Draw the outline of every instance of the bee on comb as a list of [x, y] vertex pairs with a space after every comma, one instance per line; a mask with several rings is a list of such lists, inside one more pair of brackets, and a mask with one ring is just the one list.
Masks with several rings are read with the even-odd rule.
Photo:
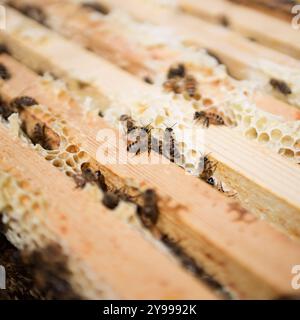
[[221, 117], [218, 113], [211, 111], [196, 111], [194, 114], [194, 120], [202, 122], [203, 126], [207, 128], [212, 124], [215, 125], [224, 125], [225, 123], [225, 122], [222, 116]]

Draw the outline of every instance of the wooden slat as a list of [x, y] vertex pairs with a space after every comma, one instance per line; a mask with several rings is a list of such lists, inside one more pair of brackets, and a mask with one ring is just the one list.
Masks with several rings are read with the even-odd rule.
[[296, 0], [291, 1], [271, 0], [250, 0], [252, 1], [244, 0], [228, 0], [234, 3], [247, 6], [276, 17], [284, 20], [290, 22], [293, 16], [292, 17], [291, 11], [292, 7], [300, 1]]
[[[164, 58], [161, 58], [161, 65], [158, 70], [149, 69], [152, 59], [150, 51], [141, 46], [130, 42], [130, 34], [125, 39], [122, 33], [118, 33], [117, 26], [111, 31], [112, 25], [106, 25], [105, 21], [90, 21], [90, 12], [79, 7], [75, 4], [69, 2], [59, 3], [55, 0], [47, 0], [47, 2], [43, 1], [43, 10], [47, 17], [47, 24], [56, 31], [74, 40], [84, 46], [103, 56], [121, 67], [126, 66], [126, 70], [133, 74], [142, 78], [146, 75], [151, 76], [157, 76], [162, 73], [166, 73], [172, 61], [177, 62], [176, 58], [181, 54], [174, 49], [166, 46], [163, 51]], [[259, 107], [268, 112], [281, 116], [287, 120], [296, 120], [300, 119], [300, 111], [285, 103], [274, 98], [274, 97], [260, 93], [256, 93], [256, 101]], [[215, 96], [223, 96], [222, 88], [214, 84], [201, 83], [201, 90], [207, 94], [211, 93]], [[41, 5], [41, 0], [26, 0], [25, 3], [33, 5]], [[116, 46], [114, 40], [116, 36], [122, 42], [123, 46]], [[22, 0], [20, 5], [25, 5]], [[13, 3], [17, 4], [18, 0]], [[167, 60], [166, 56], [170, 57]]]
[[[179, 241], [186, 251], [211, 274], [241, 297], [273, 297], [274, 295], [291, 292], [290, 283], [290, 266], [298, 262], [299, 246], [261, 220], [250, 223], [235, 220], [239, 206], [234, 200], [227, 199], [204, 183], [192, 177], [185, 175], [183, 171], [171, 164], [166, 166], [140, 166], [133, 163], [124, 165], [110, 165], [105, 167], [112, 173], [119, 178], [119, 182], [125, 184], [129, 179], [140, 185], [156, 189], [161, 200], [161, 215], [158, 226], [160, 231]], [[9, 27], [6, 34], [1, 36], [13, 54], [30, 66], [38, 69], [42, 66], [67, 80], [86, 82], [93, 78], [92, 87], [94, 91], [110, 97], [124, 97], [128, 102], [138, 87], [145, 94], [155, 94], [156, 90], [138, 81], [91, 54], [49, 32], [46, 45], [37, 43], [33, 46], [29, 39], [25, 41], [16, 35], [9, 35]], [[275, 215], [283, 210], [290, 218], [299, 216], [299, 211], [294, 206], [299, 200], [296, 194], [292, 195], [295, 186], [299, 181], [297, 171], [279, 158], [260, 151], [255, 144], [249, 149], [250, 144], [244, 142], [245, 157], [258, 153], [258, 158], [247, 164], [253, 168], [251, 180], [243, 175], [238, 162], [234, 160], [233, 165], [240, 168], [233, 171], [247, 191], [252, 189], [253, 198], [257, 198], [263, 190], [266, 203], [266, 213], [269, 209]], [[53, 110], [62, 114], [64, 118], [70, 120], [83, 136], [90, 137], [81, 143], [91, 156], [97, 153], [98, 144], [94, 139], [99, 129], [108, 127], [101, 118], [85, 122], [72, 108], [68, 112], [60, 103], [56, 107], [52, 105]], [[231, 152], [237, 148], [228, 149], [224, 157], [224, 142], [217, 129], [211, 129], [207, 138], [215, 144], [212, 139], [219, 140], [223, 150], [214, 153], [232, 168], [232, 160], [237, 155]], [[23, 29], [30, 22], [9, 10], [9, 22], [12, 17], [15, 24], [20, 19], [24, 20]], [[31, 95], [39, 88], [19, 84], [15, 94], [31, 89]], [[292, 176], [285, 184], [281, 181], [277, 184], [275, 177], [277, 173]], [[22, 74], [22, 84], [35, 82], [28, 77], [28, 72], [17, 71]], [[245, 141], [228, 130], [232, 143], [238, 145], [238, 141]], [[261, 178], [261, 171], [270, 162], [270, 168], [275, 164], [271, 173], [266, 171]], [[277, 185], [275, 191], [268, 192], [270, 183]], [[126, 151], [118, 150], [122, 159], [126, 159]], [[269, 186], [264, 185], [265, 174], [268, 178], [266, 181]], [[269, 269], [279, 268], [270, 274]], [[39, 99], [47, 96], [39, 93]], [[11, 88], [17, 88], [17, 81]], [[277, 203], [281, 209], [276, 212]], [[191, 194], [198, 195], [191, 199]], [[76, 57], [71, 56], [76, 51]], [[13, 70], [12, 64], [9, 68]], [[283, 254], [286, 258], [282, 259]]]
[[[296, 58], [300, 59], [300, 54], [299, 31], [292, 28], [291, 23], [292, 18], [287, 22], [280, 20], [271, 16], [246, 7], [234, 4], [227, 0], [216, 0], [208, 2], [204, 0], [180, 0], [178, 4], [181, 9], [191, 14], [218, 24], [224, 19], [229, 23], [229, 28], [242, 34], [247, 37], [255, 40], [274, 49], [290, 55]], [[256, 23], [248, 23], [252, 21]]]
[[260, 59], [266, 59], [282, 65], [288, 66], [292, 68], [300, 68], [300, 62], [290, 57], [256, 43], [250, 41], [229, 30], [200, 20], [192, 16], [156, 6], [151, 3], [142, 2], [137, 0], [130, 0], [126, 1], [118, 0], [100, 0], [104, 3], [126, 11], [131, 14], [136, 18], [143, 21], [148, 21], [154, 24], [170, 27], [183, 36], [191, 42], [202, 47], [208, 48], [217, 54], [228, 67], [232, 75], [238, 78], [247, 78], [250, 70], [254, 69]]
[[21, 143], [18, 139], [11, 138], [6, 128], [1, 123], [0, 128], [0, 166], [1, 170], [10, 172], [13, 177], [27, 181], [30, 186], [31, 190], [39, 191], [47, 202], [47, 212], [37, 212], [37, 215], [46, 214], [47, 218], [47, 227], [67, 249], [70, 254], [79, 263], [84, 263], [87, 269], [91, 273], [96, 286], [110, 289], [104, 293], [104, 297], [111, 298], [115, 297], [127, 299], [191, 299], [196, 298], [211, 299], [216, 298], [207, 288], [184, 271], [175, 263], [142, 237], [139, 232], [135, 231], [129, 226], [120, 222], [112, 213], [86, 192], [75, 188], [73, 182], [37, 155], [35, 151]]

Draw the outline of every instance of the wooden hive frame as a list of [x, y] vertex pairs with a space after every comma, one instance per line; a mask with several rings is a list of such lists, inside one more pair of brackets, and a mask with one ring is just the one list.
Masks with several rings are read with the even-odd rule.
[[178, 33], [190, 39], [190, 43], [198, 44], [202, 47], [208, 48], [218, 55], [230, 70], [230, 73], [239, 78], [245, 78], [259, 59], [267, 59], [280, 64], [294, 68], [299, 68], [299, 61], [289, 56], [280, 53], [267, 47], [258, 44], [245, 39], [236, 33], [220, 26], [216, 26], [186, 14], [171, 11], [167, 8], [156, 7], [151, 1], [142, 3], [135, 0], [130, 0], [125, 2], [118, 0], [101, 1], [111, 7], [120, 8], [128, 12], [138, 19], [144, 21], [148, 21], [154, 24], [166, 26], [170, 26], [175, 29]]
[[268, 14], [273, 15], [286, 21], [290, 21], [292, 16], [291, 12], [292, 8], [295, 4], [299, 3], [299, 1], [297, 0], [289, 2], [283, 2], [276, 0], [269, 1], [267, 0], [255, 0], [251, 1], [237, 0], [230, 0], [231, 2], [239, 4], [242, 4], [248, 7], [253, 8], [260, 11]]
[[[252, 223], [238, 222], [231, 215], [241, 210], [246, 213], [235, 200], [229, 199], [195, 178], [187, 176], [174, 165], [148, 167], [137, 165], [134, 159], [131, 165], [109, 165], [97, 164], [112, 187], [121, 188], [130, 195], [133, 184], [136, 189], [154, 188], [159, 196], [161, 213], [156, 232], [166, 235], [180, 243], [185, 252], [189, 255], [211, 275], [234, 294], [241, 298], [269, 298], [294, 293], [290, 286], [290, 268], [299, 261], [299, 245], [263, 221], [256, 220]], [[271, 220], [295, 235], [298, 235], [299, 200], [292, 190], [298, 190], [299, 178], [298, 168], [276, 155], [245, 140], [227, 128], [209, 128], [206, 145], [207, 149], [212, 152], [211, 157], [219, 162], [218, 171], [222, 178], [238, 192], [243, 205], [256, 213], [269, 212]], [[7, 46], [12, 55], [23, 63], [36, 71], [49, 71], [62, 78], [78, 92], [84, 90], [95, 97], [106, 108], [111, 99], [128, 100], [128, 92], [139, 90], [151, 95], [156, 95], [156, 89], [146, 85], [90, 53], [42, 28], [33, 23], [34, 28], [43, 30], [47, 35], [46, 45], [24, 41], [18, 35], [11, 33], [9, 27], [6, 33], [1, 33], [1, 39]], [[96, 163], [97, 143], [90, 137], [95, 137], [99, 128], [109, 128], [108, 124], [100, 118], [82, 121], [82, 110], [70, 97], [70, 92], [61, 97], [53, 97], [53, 92], [42, 85], [42, 79], [9, 56], [3, 55], [0, 61], [14, 74], [11, 80], [3, 82], [0, 90], [3, 97], [9, 101], [20, 95], [29, 95], [48, 107], [52, 113], [58, 113], [70, 126], [75, 133], [78, 145], [83, 146], [92, 159]], [[29, 108], [21, 117], [25, 122], [33, 117], [45, 122], [42, 115]], [[10, 9], [8, 19], [22, 20], [25, 28], [31, 22]], [[204, 288], [195, 286], [195, 296], [206, 298], [213, 297]], [[239, 144], [242, 145], [245, 160], [236, 164], [235, 158], [242, 159], [241, 154], [232, 154], [232, 150]], [[92, 70], [97, 66], [101, 71], [102, 76]], [[248, 160], [254, 153], [257, 157], [252, 163]], [[55, 132], [55, 126], [47, 122], [48, 127]], [[269, 274], [270, 267], [277, 270], [273, 275]], [[70, 54], [75, 51], [77, 56], [70, 60]], [[251, 186], [254, 191], [250, 198], [248, 190]], [[192, 193], [199, 195], [195, 199], [189, 198]], [[286, 210], [288, 217], [282, 215], [282, 210]], [[125, 157], [124, 150], [117, 150]], [[80, 66], [77, 61], [85, 61]], [[293, 118], [290, 112], [287, 118]], [[273, 207], [278, 204], [278, 211]], [[284, 254], [285, 260], [280, 259]], [[276, 213], [275, 218], [270, 215]], [[292, 178], [286, 181], [287, 176]]]
[[[241, 6], [227, 0], [221, 0], [213, 1], [209, 6], [205, 1], [183, 0], [179, 2], [179, 6], [182, 10], [205, 19], [214, 23], [219, 24], [224, 17], [227, 19], [229, 28], [253, 40], [299, 59], [300, 55], [300, 47], [298, 39], [298, 31], [291, 27], [292, 18], [291, 14], [289, 21], [282, 21], [273, 16], [258, 12], [245, 6]], [[255, 21], [255, 23], [247, 23], [250, 21]]]

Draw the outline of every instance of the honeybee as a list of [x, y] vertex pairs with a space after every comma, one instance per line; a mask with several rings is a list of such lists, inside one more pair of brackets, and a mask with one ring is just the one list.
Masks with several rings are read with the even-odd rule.
[[200, 99], [200, 96], [198, 92], [198, 82], [194, 76], [190, 75], [188, 75], [185, 79], [184, 88], [189, 97], [194, 98], [198, 100]]
[[143, 152], [148, 151], [149, 156], [152, 150], [152, 140], [153, 138], [151, 133], [152, 129], [152, 128], [149, 124], [148, 126], [138, 127], [134, 130], [136, 131], [131, 133], [134, 138], [133, 142], [128, 141], [127, 150], [127, 151], [132, 152], [133, 152], [137, 155]]
[[11, 75], [7, 68], [4, 64], [0, 63], [0, 78], [4, 80], [9, 80], [11, 77]]
[[187, 98], [192, 98], [198, 100], [202, 97], [201, 96], [198, 92], [198, 82], [194, 76], [192, 75], [188, 75], [186, 71], [185, 67], [183, 64], [179, 64], [178, 66], [170, 68], [167, 76], [167, 80], [164, 82], [163, 86], [166, 92], [173, 92], [176, 94], [183, 94]]
[[152, 85], [153, 83], [154, 85], [154, 81], [152, 80], [153, 79], [148, 76], [146, 76], [143, 78], [144, 82], [145, 82]]
[[288, 95], [292, 94], [292, 91], [286, 82], [276, 79], [271, 79], [270, 82], [270, 84], [273, 88], [274, 89], [280, 92], [284, 95]]
[[194, 120], [201, 121], [202, 121], [203, 125], [203, 126], [208, 128], [210, 124], [217, 125], [224, 125], [225, 123], [223, 117], [216, 113], [217, 112], [203, 111], [196, 111], [194, 114]]
[[112, 210], [116, 208], [118, 205], [120, 201], [120, 199], [117, 194], [116, 194], [112, 192], [105, 192], [102, 201], [103, 205]]
[[144, 148], [142, 151], [141, 148], [142, 144], [141, 142], [142, 140], [140, 136], [137, 136], [135, 141], [131, 142], [128, 141], [127, 147], [127, 151], [133, 153], [135, 153], [135, 155], [139, 155], [143, 150], [144, 152]]
[[174, 131], [173, 127], [177, 124], [175, 124], [171, 127], [166, 127], [163, 139], [163, 147], [167, 149], [168, 152], [167, 156], [169, 157], [170, 161], [174, 163], [176, 157], [176, 159], [180, 157], [180, 154], [176, 146], [176, 140], [174, 135]]
[[127, 134], [134, 130], [138, 128], [139, 127], [135, 125], [135, 121], [128, 115], [125, 114], [120, 116], [120, 121], [122, 122], [126, 122], [126, 128]]
[[20, 111], [21, 110], [25, 107], [29, 107], [34, 105], [38, 105], [38, 103], [34, 98], [27, 96], [21, 96], [12, 100], [10, 104], [11, 108], [16, 111]]
[[33, 132], [31, 136], [31, 140], [33, 144], [40, 144], [43, 148], [47, 150], [51, 150], [52, 148], [51, 144], [46, 131], [47, 131], [47, 128], [45, 124], [37, 123], [36, 124], [34, 127]]
[[139, 206], [137, 210], [137, 212], [140, 216], [141, 220], [145, 227], [150, 228], [156, 225], [158, 221], [159, 216], [158, 199], [156, 192], [152, 189], [148, 189], [142, 194], [143, 202], [143, 206]]
[[184, 65], [185, 64], [180, 63], [179, 64], [170, 68], [167, 75], [167, 79], [182, 78], [184, 78], [186, 74], [186, 69]]
[[6, 121], [10, 116], [13, 112], [14, 112], [6, 102], [6, 101], [3, 100], [1, 96], [0, 97], [0, 114]]
[[[201, 160], [201, 164], [199, 164], [199, 167], [203, 167], [202, 168], [202, 171], [199, 176], [200, 178], [201, 179], [207, 182], [212, 185], [216, 184], [215, 183], [214, 179], [212, 178], [217, 168], [217, 162], [210, 161], [207, 155], [205, 155]], [[203, 162], [203, 166], [202, 166], [202, 162]]]
[[94, 172], [93, 171], [90, 167], [90, 163], [86, 162], [81, 165], [82, 176], [88, 184], [89, 183], [95, 183], [102, 191], [106, 192], [108, 188], [107, 187], [105, 180], [105, 178], [102, 173], [98, 170]]
[[174, 92], [175, 94], [179, 94], [183, 93], [184, 89], [182, 84], [181, 81], [183, 80], [176, 78], [171, 78], [164, 82], [163, 87], [164, 88], [166, 92]]

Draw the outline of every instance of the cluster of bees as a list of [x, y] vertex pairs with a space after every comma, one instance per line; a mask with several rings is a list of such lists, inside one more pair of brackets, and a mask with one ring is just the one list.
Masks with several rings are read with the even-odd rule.
[[201, 99], [201, 95], [198, 90], [198, 82], [196, 78], [192, 75], [188, 74], [185, 65], [181, 63], [177, 65], [170, 68], [167, 75], [167, 80], [164, 82], [163, 87], [166, 92], [173, 92], [176, 94], [182, 94], [188, 100], [192, 99], [199, 100]]
[[[192, 99], [199, 100], [201, 99], [201, 95], [198, 90], [198, 82], [194, 76], [187, 73], [185, 65], [180, 63], [172, 67], [168, 70], [167, 79], [164, 83], [163, 87], [166, 92], [172, 92], [176, 94], [181, 94], [188, 100]], [[209, 110], [204, 111], [198, 111], [194, 113], [194, 119], [202, 123], [204, 127], [209, 127], [210, 124], [217, 125], [224, 125], [225, 122], [222, 116], [215, 111]]]
[[173, 127], [166, 127], [162, 139], [155, 138], [152, 134], [153, 127], [151, 125], [143, 126], [137, 126], [134, 120], [128, 115], [123, 115], [120, 117], [120, 121], [125, 124], [126, 131], [127, 137], [127, 151], [138, 155], [144, 152], [148, 152], [148, 156], [153, 151], [165, 156], [172, 162], [173, 162], [180, 157], [179, 151], [176, 145], [177, 144], [175, 139]]
[[[76, 184], [77, 188], [84, 188], [88, 184], [96, 185], [99, 189], [103, 191], [104, 195], [102, 201], [103, 205], [112, 210], [116, 208], [119, 204], [120, 200], [124, 200], [130, 202], [135, 202], [132, 197], [127, 196], [121, 193], [120, 194], [120, 190], [115, 192], [109, 190], [104, 176], [100, 170], [93, 170], [90, 163], [86, 162], [81, 165], [81, 173], [73, 175], [73, 178]], [[158, 199], [156, 192], [152, 189], [148, 189], [144, 192], [139, 194], [138, 197], [141, 198], [142, 205], [137, 206], [137, 214], [140, 218], [143, 224], [147, 228], [152, 228], [157, 224], [159, 216]]]
[[[151, 132], [152, 128], [150, 125], [142, 127], [136, 125], [135, 121], [128, 115], [122, 115], [119, 120], [126, 124], [125, 125], [127, 135], [134, 131], [138, 134], [134, 139], [134, 141], [128, 140], [127, 147], [127, 151], [137, 155], [143, 152], [148, 152], [148, 156], [152, 150], [162, 155], [167, 155], [163, 151], [163, 147], [167, 146], [168, 157], [171, 162], [175, 162], [175, 158], [180, 157], [180, 154], [176, 146], [176, 141], [174, 135], [173, 128], [168, 126], [165, 130], [163, 140], [157, 140], [153, 138]], [[209, 160], [208, 156], [205, 156], [200, 160], [203, 161], [201, 171], [199, 178], [203, 180], [220, 191], [224, 192], [222, 184], [217, 182], [213, 176], [217, 167], [217, 163]], [[201, 112], [196, 112], [195, 119], [205, 121], [207, 127], [211, 121], [211, 123], [224, 124], [223, 119], [218, 114]]]

